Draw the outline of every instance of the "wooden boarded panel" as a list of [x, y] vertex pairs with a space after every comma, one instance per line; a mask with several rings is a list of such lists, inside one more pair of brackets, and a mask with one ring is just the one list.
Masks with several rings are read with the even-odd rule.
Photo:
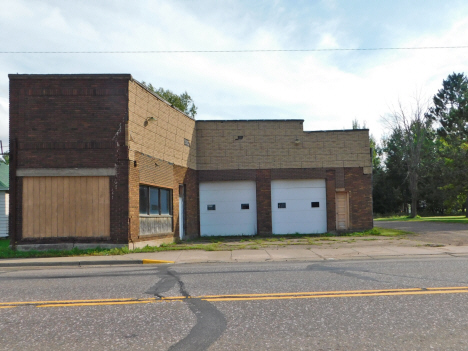
[[52, 193], [51, 189], [52, 189], [51, 185], [52, 181], [51, 182], [51, 177], [45, 177], [45, 217], [46, 215], [45, 222], [45, 228], [44, 235], [47, 237], [52, 237]]
[[34, 237], [40, 233], [40, 227], [41, 209], [40, 207], [34, 199], [39, 199], [40, 197], [40, 186], [41, 182], [39, 178], [33, 178], [33, 185], [34, 187], [33, 192], [34, 198], [30, 201], [32, 201], [33, 211], [33, 228], [32, 237]]
[[[34, 234], [35, 237], [40, 236], [38, 237], [45, 236], [46, 230], [46, 178], [44, 177], [40, 177], [39, 180], [39, 190], [40, 198], [38, 199], [40, 211], [39, 224], [39, 228], [38, 232]], [[36, 202], [34, 198], [33, 200], [34, 204]]]
[[[28, 196], [23, 203], [23, 215], [27, 218], [34, 218], [34, 208], [32, 200], [32, 196]], [[23, 187], [24, 191], [28, 194], [32, 194], [34, 190], [34, 183], [32, 178], [24, 178], [23, 181]], [[34, 231], [34, 221], [30, 220], [23, 224], [23, 231], [27, 233], [28, 236], [31, 236]]]
[[99, 181], [99, 177], [93, 177], [92, 180], [91, 185], [92, 203], [91, 226], [92, 228], [96, 228], [97, 232], [99, 232]]
[[72, 237], [110, 237], [110, 202], [109, 177], [23, 177], [23, 238]]
[[69, 180], [68, 189], [69, 199], [68, 197], [69, 205], [69, 216], [64, 219], [68, 222], [69, 235], [67, 236], [74, 237], [75, 237], [77, 232], [76, 231], [76, 193], [75, 189], [76, 185], [76, 177], [67, 177], [66, 180]]
[[92, 201], [93, 203], [92, 185], [93, 181], [93, 177], [86, 177], [86, 190], [84, 193], [86, 197], [84, 207], [86, 223], [84, 236], [92, 236], [92, 232], [93, 214], [92, 212], [93, 208]]
[[58, 178], [54, 177], [50, 177], [51, 181], [51, 215], [50, 219], [51, 223], [51, 237], [57, 237], [58, 235], [57, 227], [58, 221], [58, 211], [57, 204], [58, 202], [57, 183]]
[[65, 177], [58, 177], [56, 178], [57, 196], [57, 236], [59, 236], [59, 233], [64, 233], [64, 181]]
[[98, 195], [99, 207], [98, 209], [99, 213], [99, 233], [104, 236], [110, 236], [110, 205], [109, 207], [110, 202], [109, 182], [109, 178], [99, 177], [98, 183], [98, 187], [99, 197]]

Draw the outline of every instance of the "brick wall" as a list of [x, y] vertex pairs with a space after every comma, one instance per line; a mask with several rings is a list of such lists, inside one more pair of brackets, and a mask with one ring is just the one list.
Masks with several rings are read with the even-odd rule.
[[[134, 152], [138, 152], [173, 163], [177, 165], [189, 168], [196, 169], [196, 153], [195, 120], [187, 116], [176, 109], [160, 98], [143, 87], [138, 82], [131, 80], [129, 83], [129, 99], [128, 104], [129, 116], [129, 120], [127, 128], [127, 138], [126, 143], [130, 150], [130, 158], [132, 161]], [[155, 117], [155, 121], [148, 122], [147, 117]], [[188, 141], [190, 146], [185, 145], [184, 138]]]
[[[128, 202], [130, 218], [130, 238], [132, 242], [136, 242], [154, 240], [165, 238], [171, 238], [175, 239], [179, 238], [179, 184], [185, 184], [185, 222], [186, 236], [190, 237], [194, 237], [198, 236], [199, 230], [199, 225], [198, 206], [199, 208], [197, 174], [195, 170], [192, 170], [185, 167], [177, 166], [161, 160], [136, 152], [134, 153], [135, 160], [129, 162], [129, 202]], [[139, 185], [141, 184], [168, 189], [172, 189], [173, 213], [173, 229], [171, 233], [139, 236]]]
[[303, 120], [279, 120], [275, 121], [196, 121], [197, 145], [197, 170], [247, 169], [309, 168], [320, 168], [363, 167], [365, 174], [371, 174], [371, 167], [368, 130], [359, 130], [316, 132], [303, 132]]
[[257, 233], [260, 235], [272, 235], [272, 225], [271, 182], [271, 170], [257, 170], [256, 175], [256, 186], [257, 208]]
[[[13, 213], [10, 229], [15, 241], [21, 242], [21, 217], [22, 199], [21, 178], [15, 176], [17, 168], [115, 168], [117, 177], [110, 177], [111, 210], [111, 242], [122, 243], [127, 241], [128, 195], [128, 154], [125, 146], [125, 126], [128, 116], [128, 81], [131, 75], [10, 75], [10, 149], [15, 158], [10, 177], [15, 194], [12, 198], [10, 209]], [[71, 241], [75, 240], [62, 238], [50, 240]]]
[[367, 174], [362, 175], [362, 170], [359, 168], [345, 168], [345, 188], [349, 193], [350, 219], [350, 225], [352, 230], [363, 230], [373, 228], [372, 197], [372, 192], [371, 175]]
[[[185, 236], [191, 238], [199, 237], [199, 192], [197, 171], [187, 168], [175, 165], [174, 166], [174, 189], [178, 188], [180, 183], [185, 185]], [[177, 196], [174, 194], [174, 212], [177, 212], [177, 216], [174, 216], [174, 225], [175, 237], [178, 238], [179, 232], [179, 225], [180, 225], [178, 209], [179, 209], [179, 195], [177, 190]]]

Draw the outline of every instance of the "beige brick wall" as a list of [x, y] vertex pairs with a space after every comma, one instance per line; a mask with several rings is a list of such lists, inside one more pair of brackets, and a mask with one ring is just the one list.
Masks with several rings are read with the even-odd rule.
[[369, 147], [369, 135], [367, 130], [338, 131], [322, 132], [303, 132], [303, 120], [283, 120], [279, 121], [197, 121], [196, 126], [197, 150], [197, 170], [248, 169], [296, 168], [363, 167], [364, 174], [370, 174], [372, 170]]
[[[134, 152], [137, 151], [150, 156], [185, 167], [196, 169], [197, 164], [196, 155], [195, 121], [177, 110], [164, 101], [161, 100], [134, 81], [130, 80], [129, 85], [129, 120], [126, 132], [126, 142], [130, 150], [130, 159], [134, 161]], [[147, 117], [154, 117], [156, 121], [145, 124]], [[184, 138], [190, 141], [190, 147], [184, 145]]]

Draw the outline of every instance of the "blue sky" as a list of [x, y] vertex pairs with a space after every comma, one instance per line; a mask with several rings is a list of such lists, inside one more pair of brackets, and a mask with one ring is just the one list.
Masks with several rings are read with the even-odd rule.
[[[206, 1], [202, 0], [146, 1], [68, 1], [0, 0], [0, 51], [226, 50], [273, 49], [320, 49], [443, 46], [468, 46], [468, 1], [366, 1], [362, 0], [282, 1]], [[0, 140], [8, 141], [8, 73], [131, 73], [133, 77], [177, 92], [188, 91], [198, 107], [197, 119], [274, 119], [281, 118], [304, 119], [305, 130], [323, 130], [350, 128], [353, 118], [365, 122], [377, 138], [386, 133], [380, 119], [400, 100], [406, 103], [416, 94], [429, 100], [441, 86], [442, 80], [453, 72], [467, 72], [468, 49], [448, 50], [420, 50], [247, 53], [85, 54], [0, 54]]]

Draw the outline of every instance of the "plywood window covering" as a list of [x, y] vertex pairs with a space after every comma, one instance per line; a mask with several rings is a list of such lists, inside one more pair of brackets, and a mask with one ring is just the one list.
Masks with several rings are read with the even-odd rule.
[[110, 210], [109, 177], [23, 177], [23, 238], [68, 237], [110, 237]]

